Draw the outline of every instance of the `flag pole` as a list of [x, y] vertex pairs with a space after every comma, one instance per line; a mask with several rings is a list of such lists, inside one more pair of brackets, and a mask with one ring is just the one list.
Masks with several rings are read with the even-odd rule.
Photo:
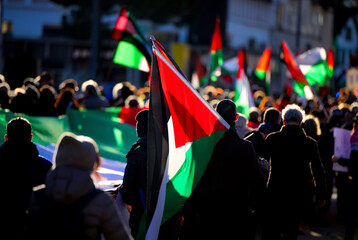
[[315, 89], [309, 84], [309, 86], [312, 92], [317, 100], [317, 101], [322, 107], [323, 112], [324, 114], [328, 121], [329, 119], [329, 115], [325, 107], [324, 106], [324, 105], [320, 99]]

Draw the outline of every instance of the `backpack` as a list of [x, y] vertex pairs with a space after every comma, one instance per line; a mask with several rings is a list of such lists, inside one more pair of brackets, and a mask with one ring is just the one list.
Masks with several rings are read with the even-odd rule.
[[[47, 196], [44, 189], [42, 193], [40, 193], [40, 207], [35, 211], [30, 213], [29, 220], [28, 233], [29, 239], [36, 239], [40, 240], [44, 239], [63, 240], [63, 239], [70, 240], [77, 240], [86, 239], [85, 232], [84, 217], [83, 210], [96, 195], [102, 191], [95, 188], [71, 204], [67, 205], [54, 201], [51, 197]], [[99, 235], [96, 239], [100, 239]]]

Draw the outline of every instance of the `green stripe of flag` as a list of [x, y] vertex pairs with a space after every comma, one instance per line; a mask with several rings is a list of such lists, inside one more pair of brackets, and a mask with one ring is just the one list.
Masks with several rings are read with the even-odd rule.
[[266, 71], [255, 70], [255, 74], [259, 79], [264, 81], [265, 79]]
[[[183, 164], [176, 174], [171, 178], [167, 184], [166, 193], [166, 197], [163, 215], [162, 222], [163, 223], [176, 214], [184, 204], [197, 185], [199, 181], [204, 173], [207, 166], [210, 160], [215, 146], [219, 141], [222, 137], [226, 131], [218, 131], [212, 134], [194, 141], [191, 146], [186, 153], [186, 158]], [[171, 204], [174, 200], [177, 204]]]
[[123, 41], [119, 41], [113, 60], [113, 62], [118, 64], [148, 72], [149, 70], [148, 62], [143, 54], [136, 46], [131, 43]]

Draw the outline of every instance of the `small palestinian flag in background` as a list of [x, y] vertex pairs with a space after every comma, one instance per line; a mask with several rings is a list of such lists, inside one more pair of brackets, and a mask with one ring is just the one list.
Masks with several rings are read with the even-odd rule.
[[196, 67], [194, 72], [192, 75], [192, 77], [191, 82], [194, 87], [194, 88], [198, 89], [200, 87], [207, 85], [207, 79], [206, 70], [204, 66], [201, 61], [201, 57], [199, 53], [198, 53], [195, 58], [195, 63]]
[[114, 55], [113, 62], [119, 64], [123, 65], [127, 67], [134, 68], [146, 72], [150, 72], [150, 67], [151, 55], [150, 48], [145, 39], [145, 38], [136, 22], [134, 16], [128, 11], [126, 7], [123, 7], [121, 10], [112, 33], [112, 39], [119, 41], [116, 51]]
[[210, 65], [210, 79], [213, 81], [217, 81], [218, 77], [215, 75], [215, 71], [218, 67], [222, 65], [224, 61], [223, 58], [222, 41], [220, 29], [220, 18], [218, 17], [217, 16], [216, 20], [212, 41], [210, 52], [211, 56]]
[[237, 58], [238, 60], [238, 67], [237, 76], [236, 78], [234, 90], [235, 94], [233, 100], [237, 108], [237, 112], [242, 114], [249, 118], [249, 111], [250, 107], [254, 107], [255, 106], [249, 82], [245, 73], [244, 67], [245, 61], [245, 50], [244, 48], [240, 50], [239, 49]]
[[328, 74], [329, 78], [332, 78], [334, 71], [334, 66], [333, 53], [332, 49], [329, 49], [328, 54], [327, 60], [328, 68]]
[[271, 50], [270, 48], [266, 48], [264, 52], [260, 58], [255, 70], [254, 75], [254, 77], [258, 79], [265, 84], [264, 85], [264, 86], [266, 94], [268, 95], [270, 90], [270, 64]]
[[324, 48], [316, 47], [305, 52], [299, 55], [296, 59], [298, 65], [300, 69], [305, 76], [308, 82], [312, 86], [316, 85], [321, 86], [326, 85], [327, 81], [330, 77], [330, 71], [327, 60], [327, 56], [326, 52]]
[[284, 62], [291, 75], [295, 82], [294, 83], [294, 91], [299, 95], [304, 96], [304, 92], [303, 90], [306, 85], [309, 85], [304, 75], [300, 69], [291, 52], [287, 44], [283, 40], [282, 45], [281, 58]]
[[170, 56], [157, 40], [153, 40], [153, 52], [151, 76], [151, 86], [149, 114], [148, 148], [147, 194], [146, 198], [147, 208], [141, 223], [140, 231], [138, 235], [139, 239], [157, 239], [160, 227], [163, 224], [180, 210], [196, 187], [204, 172], [211, 158], [215, 146], [229, 128], [229, 126], [221, 116], [212, 108], [192, 86]]

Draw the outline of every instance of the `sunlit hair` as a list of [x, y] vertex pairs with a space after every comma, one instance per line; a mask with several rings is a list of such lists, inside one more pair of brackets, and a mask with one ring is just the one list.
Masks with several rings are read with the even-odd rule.
[[298, 105], [294, 104], [289, 104], [291, 105], [287, 105], [282, 111], [282, 116], [286, 124], [289, 123], [296, 123], [300, 124], [305, 116], [305, 113]]
[[99, 87], [96, 81], [95, 81], [91, 79], [88, 80], [82, 83], [81, 87], [81, 91], [84, 93], [86, 93], [91, 90], [95, 91], [95, 94], [98, 95], [99, 95]]
[[319, 122], [318, 118], [313, 116], [314, 115], [308, 115], [306, 116], [305, 116], [302, 122], [302, 126], [305, 130], [308, 135], [310, 136], [310, 133], [313, 133], [317, 135], [317, 136], [321, 135], [320, 123]]

